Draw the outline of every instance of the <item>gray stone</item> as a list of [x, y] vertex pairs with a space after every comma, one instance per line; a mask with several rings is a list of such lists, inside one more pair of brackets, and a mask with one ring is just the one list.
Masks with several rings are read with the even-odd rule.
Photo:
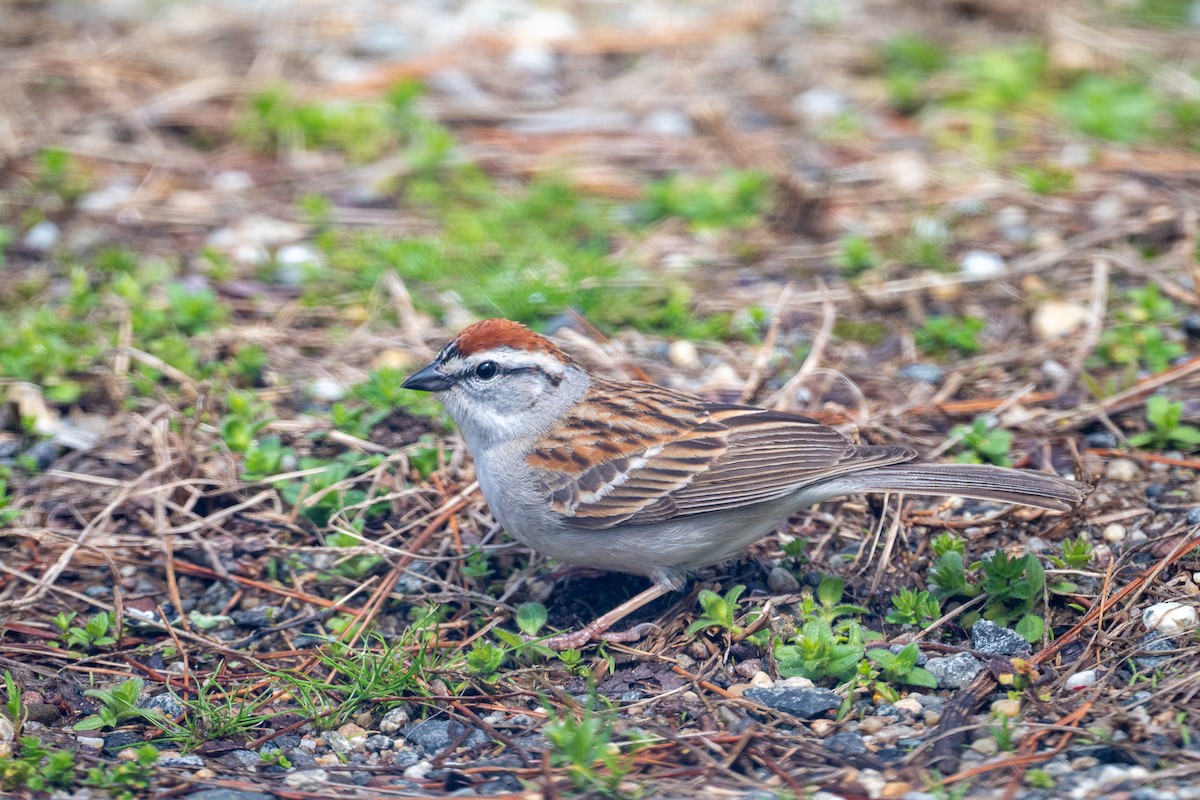
[[939, 688], [946, 689], [958, 689], [969, 684], [985, 666], [978, 659], [967, 653], [961, 653], [948, 657], [930, 658], [925, 667], [936, 678]]
[[407, 706], [400, 706], [391, 709], [385, 714], [379, 725], [380, 732], [386, 734], [394, 734], [400, 731], [410, 720], [410, 714]]
[[117, 731], [104, 737], [104, 742], [103, 749], [109, 751], [117, 751], [140, 745], [144, 742], [144, 738], [141, 734], [130, 731]]
[[263, 766], [263, 760], [259, 753], [251, 750], [235, 750], [226, 754], [220, 759], [221, 763], [232, 768], [249, 769], [253, 769]]
[[765, 706], [805, 719], [811, 719], [825, 716], [828, 711], [835, 710], [841, 706], [843, 699], [832, 690], [819, 688], [779, 687], [764, 687], [745, 690], [744, 696], [749, 698]]
[[188, 755], [166, 756], [160, 756], [156, 762], [156, 766], [169, 767], [180, 767], [193, 769], [197, 769], [205, 766], [206, 762], [202, 757], [194, 754], [186, 754]]
[[793, 594], [798, 592], [800, 588], [799, 580], [788, 570], [778, 566], [771, 569], [767, 579], [767, 585], [769, 590], [774, 594]]
[[1200, 506], [1198, 506], [1189, 510], [1186, 516], [1186, 521], [1188, 525], [1200, 525]]
[[1166, 655], [1144, 655], [1148, 653], [1158, 653], [1176, 650], [1178, 645], [1172, 638], [1152, 632], [1142, 638], [1138, 653], [1133, 658], [1134, 663], [1141, 669], [1152, 670], [1169, 660], [1172, 656]]
[[449, 747], [454, 742], [458, 742], [460, 746], [474, 746], [485, 744], [488, 740], [485, 734], [480, 730], [473, 728], [468, 731], [466, 726], [456, 721], [438, 720], [425, 720], [409, 727], [405, 733], [405, 739], [430, 755], [435, 755]]
[[386, 750], [391, 749], [393, 741], [390, 737], [380, 734], [374, 734], [367, 737], [364, 743], [364, 748], [369, 752], [380, 752]]
[[998, 625], [990, 620], [980, 619], [974, 625], [971, 630], [973, 650], [1004, 656], [1012, 656], [1025, 655], [1031, 653], [1031, 646], [1021, 635], [1010, 629]]
[[25, 457], [34, 463], [37, 470], [41, 471], [47, 469], [54, 461], [58, 457], [59, 446], [52, 440], [44, 439], [36, 442], [29, 447], [25, 453]]
[[938, 384], [943, 380], [944, 372], [942, 368], [934, 364], [920, 363], [914, 363], [903, 366], [897, 373], [900, 378], [933, 385]]
[[244, 611], [234, 611], [229, 615], [239, 627], [254, 629], [261, 629], [273, 626], [281, 619], [282, 609], [276, 606], [263, 605]]
[[138, 706], [143, 709], [160, 711], [166, 718], [175, 719], [184, 713], [185, 709], [179, 698], [168, 692], [139, 700]]
[[1087, 434], [1086, 439], [1087, 443], [1090, 448], [1105, 449], [1113, 449], [1117, 447], [1119, 443], [1115, 435], [1107, 431], [1098, 431]]
[[862, 736], [857, 733], [849, 731], [841, 731], [826, 738], [823, 743], [826, 750], [843, 755], [852, 755], [866, 752], [867, 748]]
[[206, 789], [187, 795], [187, 800], [271, 800], [275, 795], [251, 791], [233, 789], [217, 788], [215, 789]]

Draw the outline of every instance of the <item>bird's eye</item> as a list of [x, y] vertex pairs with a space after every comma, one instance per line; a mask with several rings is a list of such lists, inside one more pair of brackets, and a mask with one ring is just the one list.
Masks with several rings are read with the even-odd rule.
[[495, 377], [500, 371], [498, 365], [492, 361], [484, 361], [475, 367], [475, 375], [482, 380], [489, 380]]

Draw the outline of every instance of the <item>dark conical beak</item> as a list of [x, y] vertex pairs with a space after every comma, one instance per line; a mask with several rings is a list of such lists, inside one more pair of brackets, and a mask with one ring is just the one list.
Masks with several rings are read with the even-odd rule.
[[408, 378], [401, 386], [406, 389], [431, 392], [439, 392], [450, 388], [452, 381], [437, 371], [435, 363], [425, 367]]

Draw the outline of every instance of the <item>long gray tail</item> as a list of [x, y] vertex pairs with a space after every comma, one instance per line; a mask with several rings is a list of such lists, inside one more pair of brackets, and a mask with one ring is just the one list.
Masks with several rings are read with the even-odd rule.
[[984, 465], [939, 463], [925, 464], [912, 462], [874, 468], [851, 474], [843, 479], [854, 483], [858, 492], [896, 492], [940, 496], [958, 496], [1027, 505], [1051, 510], [1066, 511], [1083, 501], [1093, 488], [1087, 484], [1029, 470], [1021, 470]]

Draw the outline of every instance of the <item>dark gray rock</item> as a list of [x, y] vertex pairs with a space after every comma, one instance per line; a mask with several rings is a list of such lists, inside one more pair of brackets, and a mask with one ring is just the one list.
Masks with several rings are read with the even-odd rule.
[[144, 743], [144, 738], [141, 734], [128, 731], [117, 731], [104, 737], [103, 749], [107, 751], [121, 750], [132, 747], [135, 747]]
[[1182, 329], [1189, 338], [1200, 339], [1200, 314], [1193, 314], [1184, 318], [1181, 324]]
[[517, 793], [522, 792], [524, 788], [520, 781], [514, 776], [509, 774], [505, 774], [493, 780], [480, 784], [477, 788], [477, 793], [482, 795], [493, 794], [500, 794]]
[[867, 748], [862, 736], [856, 732], [848, 731], [842, 731], [829, 736], [823, 743], [824, 748], [832, 752], [844, 755], [852, 755], [866, 752]]
[[1179, 646], [1172, 638], [1156, 633], [1148, 633], [1142, 640], [1137, 654], [1133, 658], [1134, 663], [1141, 669], [1152, 670], [1169, 660], [1172, 656], [1166, 655], [1145, 655], [1149, 653], [1161, 653], [1165, 651], [1174, 651]]
[[1030, 644], [1018, 633], [1010, 629], [998, 625], [990, 620], [980, 619], [973, 626], [971, 630], [972, 643], [973, 649], [987, 653], [1005, 656], [1027, 655], [1032, 652]]
[[367, 737], [364, 742], [364, 749], [369, 752], [380, 752], [386, 750], [391, 749], [393, 741], [390, 737], [380, 734], [374, 734]]
[[430, 755], [435, 755], [446, 749], [454, 742], [458, 742], [460, 746], [476, 746], [488, 742], [487, 736], [481, 731], [475, 728], [468, 730], [466, 726], [456, 721], [438, 720], [424, 720], [409, 727], [404, 734], [406, 740]]
[[843, 699], [832, 690], [820, 688], [780, 687], [757, 687], [746, 690], [744, 696], [765, 706], [805, 719], [821, 718], [828, 712], [841, 706]]
[[205, 614], [218, 614], [226, 608], [234, 593], [234, 589], [229, 583], [219, 581], [209, 585], [203, 594], [197, 606], [197, 610]]
[[230, 615], [236, 625], [243, 628], [260, 629], [271, 627], [279, 622], [282, 618], [282, 609], [278, 607], [269, 605], [263, 605], [244, 611], [234, 611]]
[[59, 450], [58, 446], [53, 440], [45, 439], [36, 442], [27, 449], [25, 453], [25, 457], [34, 463], [36, 469], [39, 471], [47, 469], [54, 461], [57, 457]]
[[980, 661], [968, 653], [961, 653], [948, 657], [930, 658], [925, 667], [936, 678], [939, 688], [948, 689], [958, 689], [969, 684], [984, 667]]
[[934, 364], [922, 363], [914, 363], [903, 366], [897, 373], [900, 378], [928, 384], [938, 384], [943, 380], [944, 372], [942, 368]]
[[244, 769], [252, 769], [264, 766], [263, 760], [259, 753], [251, 750], [235, 750], [223, 756], [220, 760], [223, 765], [233, 768]]
[[1119, 443], [1115, 436], [1111, 433], [1106, 431], [1099, 431], [1087, 434], [1086, 439], [1088, 446], [1092, 448], [1105, 449], [1113, 449], [1117, 447]]
[[183, 714], [185, 710], [179, 698], [169, 692], [165, 692], [160, 694], [140, 700], [138, 706], [143, 709], [160, 711], [167, 718], [174, 719]]
[[1187, 524], [1192, 525], [1200, 525], [1200, 506], [1188, 510], [1186, 517]]
[[274, 795], [252, 791], [220, 788], [206, 789], [186, 795], [186, 800], [272, 800]]

